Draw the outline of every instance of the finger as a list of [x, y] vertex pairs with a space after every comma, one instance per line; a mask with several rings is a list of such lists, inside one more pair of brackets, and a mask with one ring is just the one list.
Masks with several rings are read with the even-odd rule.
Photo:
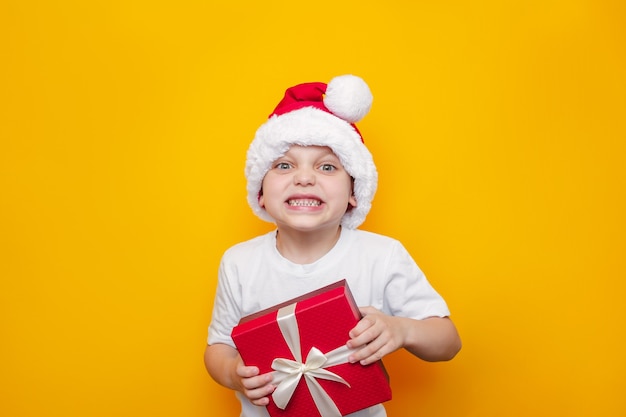
[[350, 349], [356, 349], [363, 348], [374, 341], [378, 337], [379, 333], [373, 328], [369, 328], [364, 332], [348, 341], [347, 344]]
[[237, 367], [236, 372], [238, 376], [244, 378], [248, 378], [253, 377], [259, 374], [259, 368], [255, 366], [244, 366], [242, 365]]
[[379, 360], [383, 358], [387, 353], [391, 352], [388, 345], [382, 338], [378, 338], [363, 348], [356, 352], [355, 359], [364, 365], [370, 364]]
[[367, 316], [363, 318], [357, 323], [357, 324], [349, 333], [350, 338], [354, 339], [360, 335], [375, 324], [375, 318], [374, 320], [371, 316]]
[[373, 307], [369, 306], [364, 306], [366, 307], [360, 307], [359, 309], [363, 317], [364, 316], [371, 314], [374, 314], [379, 311]]
[[359, 348], [359, 347], [370, 343], [379, 337], [385, 328], [381, 327], [375, 316], [369, 316], [363, 319], [362, 319], [358, 326], [353, 329], [350, 333], [351, 338], [347, 345], [351, 348]]
[[250, 377], [250, 378], [242, 378], [242, 384], [244, 388], [250, 391], [265, 387], [272, 382], [272, 375], [268, 373], [262, 375]]
[[358, 362], [363, 365], [368, 365], [377, 361], [381, 360], [385, 355], [384, 350], [382, 349], [374, 351], [367, 351], [367, 352], [362, 349], [349, 357], [349, 361], [352, 363]]
[[382, 350], [378, 350], [378, 351], [371, 355], [361, 360], [360, 363], [365, 366], [376, 362], [380, 360], [384, 357], [384, 354]]
[[364, 346], [349, 356], [349, 361], [353, 363], [356, 362], [362, 362], [365, 360], [369, 363], [373, 362], [384, 355], [385, 351], [383, 350], [385, 343], [377, 339], [375, 339], [368, 344]]
[[262, 387], [251, 390], [245, 390], [244, 393], [248, 399], [257, 405], [266, 405], [270, 402], [268, 396], [272, 394], [276, 388], [273, 384], [269, 384]]
[[260, 406], [264, 406], [268, 405], [270, 400], [269, 399], [268, 397], [264, 397], [257, 400], [252, 400], [251, 402], [255, 405]]
[[373, 355], [383, 347], [385, 342], [370, 331], [359, 336], [359, 338], [353, 339], [348, 342], [348, 346], [353, 349], [358, 349], [349, 356], [349, 361], [353, 363], [361, 361]]

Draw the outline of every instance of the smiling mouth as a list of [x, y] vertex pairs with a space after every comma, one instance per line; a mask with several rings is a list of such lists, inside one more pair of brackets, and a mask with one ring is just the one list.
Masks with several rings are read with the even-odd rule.
[[314, 207], [322, 205], [320, 200], [312, 199], [291, 199], [286, 202], [290, 205], [288, 206], [297, 207]]

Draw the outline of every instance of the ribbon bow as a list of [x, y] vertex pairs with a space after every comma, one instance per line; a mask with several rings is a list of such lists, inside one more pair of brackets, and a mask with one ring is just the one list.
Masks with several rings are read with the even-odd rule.
[[302, 376], [304, 376], [306, 384], [321, 415], [331, 417], [341, 417], [341, 413], [335, 404], [318, 382], [317, 378], [329, 380], [341, 383], [350, 387], [350, 384], [338, 375], [323, 368], [348, 362], [348, 356], [353, 350], [344, 345], [325, 354], [315, 347], [311, 348], [307, 355], [306, 362], [302, 363], [299, 331], [295, 314], [295, 303], [286, 307], [279, 309], [277, 319], [280, 330], [295, 360], [283, 358], [276, 358], [272, 363], [274, 382], [278, 385], [272, 396], [273, 400], [278, 407], [284, 410], [291, 398]]

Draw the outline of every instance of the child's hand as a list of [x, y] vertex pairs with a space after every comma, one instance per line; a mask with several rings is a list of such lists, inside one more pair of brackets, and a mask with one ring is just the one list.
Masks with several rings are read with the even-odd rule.
[[269, 400], [268, 396], [275, 390], [276, 386], [272, 384], [272, 373], [260, 374], [258, 367], [252, 366], [245, 366], [239, 353], [234, 347], [221, 343], [217, 343], [212, 345], [207, 345], [204, 357], [205, 365], [210, 374], [219, 384], [242, 393], [254, 404], [262, 406], [269, 404]]
[[404, 346], [405, 332], [400, 321], [395, 317], [387, 315], [372, 307], [364, 307], [359, 309], [364, 316], [359, 322], [349, 333], [350, 339], [347, 343], [349, 348], [361, 348], [350, 356], [349, 361], [353, 363], [359, 361], [363, 365], [367, 365], [375, 362], [379, 360], [384, 356]]
[[272, 380], [272, 375], [269, 373], [259, 375], [259, 369], [254, 366], [245, 366], [241, 361], [236, 368], [236, 375], [241, 379], [239, 384], [242, 388], [241, 392], [254, 404], [260, 406], [264, 406], [268, 404], [269, 400], [268, 396], [277, 388], [271, 384]]

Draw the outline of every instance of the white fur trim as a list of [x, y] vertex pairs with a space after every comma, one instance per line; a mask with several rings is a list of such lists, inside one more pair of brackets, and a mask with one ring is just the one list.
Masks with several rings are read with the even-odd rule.
[[264, 176], [269, 170], [273, 162], [284, 154], [292, 145], [313, 146], [329, 146], [341, 161], [345, 169], [354, 179], [354, 194], [358, 206], [345, 213], [341, 224], [348, 229], [355, 229], [364, 221], [370, 209], [377, 186], [377, 172], [371, 154], [362, 142], [360, 136], [349, 123], [324, 111], [311, 107], [306, 107], [279, 116], [273, 115], [259, 128], [248, 150], [245, 171], [247, 182], [247, 199], [254, 212], [262, 219], [271, 222], [275, 220], [258, 204], [258, 198]]

